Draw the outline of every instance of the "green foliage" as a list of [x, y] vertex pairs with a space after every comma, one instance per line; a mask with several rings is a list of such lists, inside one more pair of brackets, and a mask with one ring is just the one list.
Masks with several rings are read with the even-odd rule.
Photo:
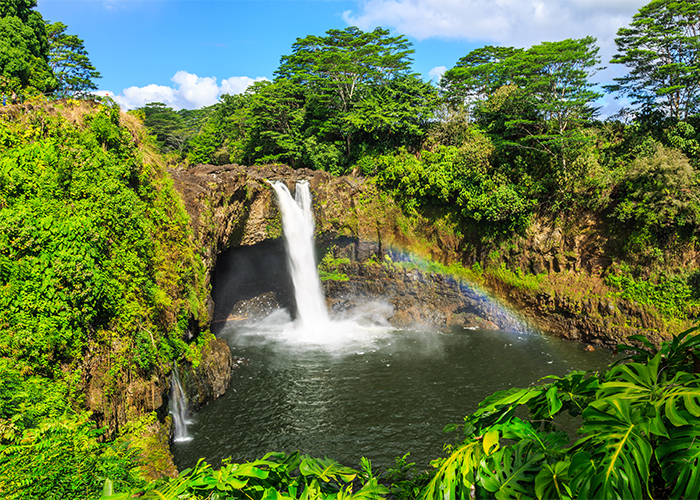
[[502, 62], [523, 50], [510, 47], [485, 46], [476, 49], [460, 59], [453, 68], [446, 71], [441, 78], [440, 85], [448, 102], [454, 107], [458, 107], [476, 100], [482, 101], [501, 87], [513, 83], [509, 73], [505, 69]]
[[427, 472], [416, 473], [415, 470], [416, 463], [407, 461], [411, 453], [407, 453], [400, 457], [396, 457], [394, 466], [387, 469], [381, 478], [391, 484], [390, 492], [397, 500], [410, 500], [418, 498], [422, 489], [429, 483], [431, 475]]
[[[426, 120], [428, 116], [418, 117], [414, 114], [409, 121], [405, 111], [406, 107], [424, 101], [429, 88], [408, 75], [413, 50], [404, 36], [391, 36], [388, 30], [377, 28], [370, 32], [364, 32], [355, 27], [350, 27], [343, 30], [328, 30], [325, 36], [310, 35], [299, 39], [292, 45], [292, 54], [283, 56], [276, 74], [275, 82], [286, 81], [304, 88], [307, 103], [306, 118], [307, 135], [317, 135], [321, 139], [332, 143], [339, 142], [344, 145], [346, 159], [350, 160], [354, 146], [353, 139], [356, 129], [376, 136], [381, 131], [386, 138], [399, 129], [409, 138], [416, 135], [416, 129], [411, 125], [419, 120]], [[395, 80], [394, 86], [386, 85]]]
[[696, 1], [653, 0], [639, 10], [628, 28], [620, 28], [617, 33], [616, 43], [618, 51], [611, 62], [627, 66], [630, 70], [628, 74], [615, 80], [617, 84], [606, 87], [610, 91], [618, 92], [623, 96], [631, 96], [633, 104], [640, 106], [643, 113], [649, 114], [659, 110], [663, 115], [681, 119], [685, 119], [698, 112], [700, 101], [700, 60], [698, 54], [700, 43], [698, 36], [700, 6]]
[[349, 264], [350, 260], [346, 258], [334, 258], [333, 256], [332, 249], [330, 249], [321, 260], [318, 266], [319, 278], [323, 281], [348, 281], [349, 279], [347, 275], [339, 271], [339, 266]]
[[632, 352], [627, 357], [619, 359], [618, 363], [629, 360], [639, 363], [645, 363], [660, 355], [661, 369], [671, 375], [675, 375], [678, 371], [697, 372], [697, 355], [700, 350], [700, 335], [689, 336], [700, 330], [700, 327], [696, 326], [687, 330], [676, 336], [669, 342], [665, 342], [659, 347], [652, 344], [646, 337], [638, 335], [628, 337], [639, 345], [618, 344], [616, 351]]
[[293, 167], [299, 167], [303, 154], [303, 140], [302, 129], [306, 112], [304, 96], [301, 86], [284, 79], [279, 79], [274, 82], [257, 82], [249, 89], [250, 99], [248, 106], [249, 124], [246, 140], [244, 159], [248, 161], [261, 164], [268, 163], [286, 163]]
[[[219, 470], [212, 470], [211, 466], [202, 460], [193, 468], [181, 472], [178, 478], [169, 481], [162, 485], [152, 485], [142, 493], [138, 492], [140, 497], [146, 499], [174, 499], [178, 498], [201, 499], [217, 498], [221, 499], [278, 500], [352, 500], [380, 500], [390, 491], [378, 483], [377, 478], [372, 475], [371, 464], [363, 458], [361, 471], [347, 467], [327, 458], [319, 459], [297, 453], [288, 455], [281, 453], [269, 453], [259, 460], [238, 465], [227, 460]], [[103, 495], [102, 499], [119, 500], [133, 498], [133, 493]]]
[[57, 82], [48, 64], [49, 48], [45, 23], [41, 15], [35, 9], [37, 0], [3, 0], [0, 4], [0, 92], [9, 96], [20, 94], [29, 95], [51, 91], [56, 87]]
[[575, 181], [581, 179], [586, 172], [587, 162], [579, 160], [591, 143], [591, 137], [581, 131], [581, 125], [595, 113], [590, 104], [601, 95], [592, 90], [593, 83], [589, 81], [599, 61], [595, 38], [587, 37], [579, 40], [569, 39], [557, 42], [544, 42], [525, 50], [489, 46], [473, 51], [459, 61], [455, 67], [446, 72], [441, 82], [448, 101], [459, 106], [469, 102], [474, 108], [477, 121], [491, 133], [499, 150], [513, 148], [537, 152], [551, 159], [550, 176], [559, 188], [571, 189]]
[[[700, 336], [694, 335], [697, 327], [683, 333], [656, 349], [647, 342], [646, 348], [639, 348], [631, 363], [615, 366], [601, 374], [573, 372], [564, 377], [547, 377], [551, 382], [525, 389], [512, 389], [496, 393], [480, 403], [477, 411], [465, 418], [464, 431], [466, 440], [451, 450], [449, 457], [434, 461], [437, 473], [422, 493], [422, 499], [483, 497], [491, 493], [497, 498], [571, 499], [576, 498], [656, 498], [670, 493], [670, 498], [696, 498], [698, 494], [697, 468], [700, 451], [696, 443], [700, 437], [700, 377], [688, 369], [700, 353]], [[557, 416], [566, 415], [581, 415], [580, 439], [570, 444], [566, 435], [554, 430]], [[519, 408], [527, 408], [531, 421], [524, 421], [514, 415]]]
[[98, 90], [93, 80], [101, 77], [90, 61], [82, 39], [74, 35], [66, 34], [67, 27], [64, 23], [56, 22], [47, 24], [47, 35], [49, 43], [49, 64], [58, 83], [57, 87], [54, 91], [54, 95], [58, 97], [84, 97], [91, 91]]
[[[83, 362], [88, 352], [99, 353], [99, 362], [110, 368], [101, 376], [105, 397], [124, 379], [150, 378], [164, 364], [183, 355], [187, 349], [183, 336], [190, 323], [206, 320], [203, 268], [190, 243], [191, 234], [187, 216], [163, 168], [153, 154], [133, 120], [114, 107], [70, 100], [59, 106], [34, 104], [0, 113], [0, 272], [0, 474], [0, 488], [10, 488], [5, 496], [57, 498], [92, 496], [108, 475], [117, 484], [134, 485], [136, 454], [127, 447], [118, 449], [100, 441], [100, 434], [80, 411], [85, 403], [85, 379], [92, 375]], [[40, 477], [54, 478], [41, 483]]]
[[96, 498], [105, 478], [109, 477], [117, 487], [133, 487], [144, 483], [138, 476], [139, 454], [126, 444], [104, 443], [99, 440], [100, 432], [94, 428], [94, 423], [88, 421], [86, 416], [47, 421], [38, 427], [24, 430], [20, 439], [10, 444], [0, 444], [0, 494], [7, 499], [41, 498], [46, 499], [83, 498]]
[[[85, 116], [84, 131], [65, 123], [53, 123], [49, 137], [40, 136], [24, 141], [18, 136], [13, 148], [4, 150], [0, 159], [0, 198], [5, 207], [0, 218], [0, 249], [5, 265], [2, 283], [0, 321], [6, 326], [0, 345], [0, 352], [45, 373], [51, 373], [58, 362], [77, 358], [89, 341], [99, 339], [99, 332], [105, 330], [155, 332], [159, 310], [164, 310], [162, 286], [156, 276], [158, 253], [158, 228], [169, 229], [168, 215], [160, 201], [165, 193], [158, 193], [150, 167], [138, 164], [138, 153], [127, 130], [119, 127], [119, 112], [107, 107]], [[137, 341], [137, 361], [146, 370], [151, 364], [151, 341], [141, 344]], [[2, 123], [6, 134], [19, 133], [10, 121]], [[180, 221], [179, 231], [185, 231], [184, 221]], [[29, 129], [40, 135], [40, 129]]]
[[507, 268], [504, 263], [497, 268], [489, 268], [485, 271], [494, 276], [500, 281], [518, 289], [522, 289], [536, 292], [540, 289], [542, 281], [546, 278], [546, 274], [534, 275], [526, 273], [519, 267], [512, 270]]
[[[182, 158], [190, 149], [194, 150], [189, 154], [197, 156], [189, 161], [193, 163], [198, 163], [200, 159], [205, 160], [215, 152], [219, 140], [210, 138], [211, 132], [202, 124], [211, 111], [207, 108], [193, 111], [183, 110], [176, 111], [160, 102], [153, 102], [135, 111], [143, 116], [143, 122], [151, 135], [155, 137], [156, 142], [163, 153], [176, 153]], [[199, 135], [195, 136], [198, 131]]]
[[651, 156], [638, 158], [631, 163], [623, 178], [617, 205], [612, 216], [624, 224], [632, 224], [640, 234], [649, 233], [661, 238], [668, 229], [686, 229], [694, 234], [700, 222], [700, 198], [697, 193], [698, 175], [686, 158], [680, 151], [659, 147]]
[[328, 30], [325, 36], [310, 35], [299, 39], [292, 45], [292, 55], [283, 56], [276, 74], [278, 78], [288, 79], [296, 83], [306, 83], [314, 87], [313, 92], [329, 99], [344, 112], [350, 111], [357, 97], [369, 85], [384, 82], [407, 72], [411, 61], [410, 56], [413, 52], [407, 39], [402, 36], [391, 37], [388, 30], [377, 28], [371, 32], [363, 32], [354, 26], [342, 30]]
[[646, 305], [655, 307], [665, 318], [687, 318], [695, 316], [700, 312], [700, 291], [695, 288], [691, 282], [691, 276], [673, 275], [662, 275], [653, 279], [636, 279], [628, 273], [614, 273], [606, 276], [605, 281], [607, 285], [619, 290], [619, 296]]
[[528, 225], [529, 217], [537, 201], [527, 196], [529, 186], [527, 177], [515, 183], [502, 173], [489, 171], [488, 160], [493, 148], [489, 140], [477, 130], [472, 130], [469, 142], [459, 148], [452, 146], [438, 146], [432, 151], [422, 151], [420, 159], [404, 152], [394, 156], [385, 155], [376, 159], [377, 184], [387, 191], [408, 210], [420, 210], [428, 214], [438, 214], [457, 211], [466, 231], [482, 235], [495, 235], [521, 231]]
[[363, 144], [376, 150], [388, 152], [402, 145], [416, 150], [420, 147], [438, 103], [437, 90], [429, 83], [422, 82], [418, 76], [412, 74], [395, 78], [384, 85], [371, 87], [350, 113], [345, 118], [358, 132], [362, 133]]

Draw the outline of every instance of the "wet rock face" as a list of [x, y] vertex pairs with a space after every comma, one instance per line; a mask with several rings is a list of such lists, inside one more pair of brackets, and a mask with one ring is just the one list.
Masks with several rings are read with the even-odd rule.
[[348, 313], [368, 302], [380, 300], [392, 305], [393, 312], [387, 319], [396, 328], [415, 328], [444, 329], [454, 325], [487, 329], [499, 329], [517, 332], [531, 331], [527, 324], [501, 307], [484, 293], [471, 285], [440, 274], [425, 273], [417, 269], [406, 269], [388, 262], [380, 264], [374, 261], [365, 261], [339, 265], [338, 270], [348, 277], [347, 281], [325, 281], [323, 285], [330, 309], [336, 313]]
[[[611, 265], [610, 248], [614, 239], [607, 231], [604, 221], [591, 214], [583, 214], [563, 229], [552, 221], [536, 220], [526, 234], [503, 245], [470, 245], [444, 227], [427, 221], [408, 221], [391, 201], [381, 197], [371, 186], [354, 177], [336, 178], [320, 171], [296, 170], [280, 165], [248, 167], [229, 165], [220, 167], [200, 166], [183, 171], [175, 170], [171, 173], [191, 218], [205, 263], [211, 274], [224, 250], [231, 248], [252, 247], [282, 237], [281, 218], [268, 180], [281, 180], [292, 190], [299, 179], [309, 181], [313, 195], [317, 242], [324, 248], [345, 237], [353, 243], [342, 246], [343, 256], [354, 262], [366, 262], [376, 257], [381, 260], [391, 246], [410, 248], [428, 243], [428, 253], [433, 260], [445, 263], [461, 261], [468, 266], [477, 261], [482, 267], [506, 265], [508, 269], [520, 269], [535, 274], [588, 276], [599, 279]], [[562, 290], [548, 299], [526, 290], [512, 290], [504, 283], [491, 281], [486, 284], [491, 291], [519, 310], [535, 328], [567, 338], [612, 346], [627, 335], [641, 333], [653, 337], [651, 332], [660, 328], [641, 308], [633, 304], [610, 312], [600, 301], [572, 300], [567, 291]], [[449, 306], [442, 302], [446, 298], [424, 291], [437, 284], [412, 284], [409, 274], [399, 277], [366, 276], [359, 268], [349, 272], [352, 277], [349, 283], [326, 284], [334, 308], [350, 308], [352, 292], [367, 297], [387, 296], [395, 309], [394, 321], [397, 326], [424, 322], [439, 327], [451, 323], [474, 323], [476, 317], [505, 329], [514, 329], [512, 316], [495, 307], [485, 310], [478, 310], [479, 300], [463, 305], [454, 297]], [[245, 301], [268, 291], [274, 292], [281, 307], [293, 310], [294, 306], [280, 290], [262, 290], [237, 299]], [[214, 321], [225, 321], [232, 312], [233, 302], [226, 307], [227, 313]], [[683, 258], [696, 264], [698, 255], [693, 254]]]
[[226, 391], [230, 382], [232, 369], [237, 366], [237, 360], [234, 360], [229, 347], [225, 340], [216, 337], [210, 341], [203, 351], [202, 358], [196, 367], [187, 361], [180, 364], [183, 391], [187, 399], [188, 411], [193, 412], [212, 401], [223, 395]]
[[[344, 232], [354, 234], [358, 232], [356, 227], [352, 227], [351, 210], [358, 203], [357, 198], [362, 195], [364, 184], [360, 180], [346, 177], [336, 178], [324, 172], [305, 169], [296, 170], [283, 165], [272, 165], [247, 167], [236, 165], [214, 166], [201, 165], [185, 170], [174, 169], [170, 171], [176, 189], [180, 192], [187, 211], [190, 216], [196, 239], [203, 249], [205, 264], [211, 273], [216, 263], [217, 255], [230, 248], [254, 245], [264, 241], [282, 237], [281, 217], [269, 181], [282, 181], [293, 192], [297, 181], [308, 181], [314, 196], [314, 210], [316, 215], [318, 232]], [[371, 227], [371, 233], [376, 236], [376, 230]]]
[[533, 293], [529, 291], [515, 288], [504, 283], [491, 280], [490, 287], [520, 311], [535, 328], [558, 337], [585, 343], [614, 348], [620, 343], [628, 343], [629, 335], [642, 335], [658, 345], [664, 338], [661, 333], [663, 325], [639, 305], [627, 300], [619, 300], [615, 303], [604, 298], [592, 297], [577, 299], [565, 294]]
[[168, 381], [158, 366], [148, 379], [127, 370], [119, 370], [116, 374], [110, 373], [111, 353], [105, 348], [96, 347], [89, 350], [83, 365], [83, 391], [86, 396], [86, 405], [98, 426], [106, 428], [105, 437], [109, 440], [116, 438], [120, 429], [128, 422], [156, 410], [161, 417], [165, 416], [164, 396], [168, 390]]

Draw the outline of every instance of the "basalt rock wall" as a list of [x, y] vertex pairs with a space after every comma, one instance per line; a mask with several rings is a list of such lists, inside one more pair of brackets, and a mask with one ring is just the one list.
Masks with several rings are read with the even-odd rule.
[[405, 267], [386, 259], [381, 264], [373, 260], [338, 265], [338, 272], [345, 276], [346, 280], [328, 280], [323, 283], [329, 309], [337, 314], [350, 314], [375, 301], [389, 305], [392, 309], [384, 314], [389, 323], [398, 328], [446, 329], [456, 325], [467, 328], [496, 329], [517, 332], [531, 332], [531, 327], [517, 315], [501, 305], [497, 298], [491, 296], [468, 282], [440, 274], [424, 272], [416, 268]]
[[[540, 329], [570, 339], [611, 346], [630, 334], [642, 333], [657, 341], [662, 338], [664, 326], [646, 309], [629, 301], [604, 299], [609, 295], [602, 278], [612, 263], [608, 250], [608, 237], [604, 223], [594, 214], [581, 216], [572, 227], [564, 228], [553, 222], [536, 221], [525, 236], [500, 246], [471, 244], [445, 223], [406, 217], [390, 199], [362, 180], [354, 177], [334, 177], [324, 172], [292, 169], [282, 165], [246, 167], [236, 165], [216, 166], [201, 165], [187, 170], [173, 170], [171, 174], [189, 212], [205, 263], [211, 274], [216, 266], [217, 256], [226, 249], [252, 245], [282, 237], [281, 218], [268, 181], [282, 181], [293, 191], [296, 181], [309, 181], [314, 199], [317, 242], [326, 251], [337, 245], [350, 248], [351, 264], [346, 270], [349, 282], [325, 283], [331, 307], [341, 310], [364, 298], [383, 297], [394, 307], [393, 321], [398, 325], [423, 322], [439, 327], [452, 324], [476, 325], [474, 317], [483, 325], [494, 325], [506, 329]], [[440, 281], [445, 278], [423, 273], [415, 281], [410, 271], [363, 265], [370, 257], [383, 264], [388, 250], [401, 247], [444, 264], [460, 262], [467, 268], [478, 262], [484, 269], [504, 266], [546, 276], [551, 286], [536, 290], [512, 286], [494, 274], [484, 273], [483, 286], [519, 312], [524, 322], [509, 314], [507, 318], [499, 316], [500, 307], [486, 307], [483, 298], [469, 298], [471, 287]]]

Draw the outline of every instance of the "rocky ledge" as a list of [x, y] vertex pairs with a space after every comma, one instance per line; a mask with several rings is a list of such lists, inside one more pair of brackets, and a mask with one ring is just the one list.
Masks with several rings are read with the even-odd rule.
[[[351, 308], [359, 301], [381, 296], [395, 309], [391, 319], [396, 325], [427, 324], [441, 329], [452, 323], [470, 326], [495, 326], [509, 330], [537, 329], [570, 339], [612, 347], [630, 334], [641, 333], [655, 341], [660, 340], [665, 327], [638, 305], [618, 300], [612, 305], [601, 299], [576, 298], [568, 289], [566, 281], [570, 277], [598, 280], [611, 264], [606, 257], [606, 232], [597, 219], [583, 216], [577, 226], [564, 230], [542, 221], [535, 223], [528, 236], [516, 241], [507, 248], [485, 247], [475, 253], [466, 250], [469, 246], [441, 223], [406, 218], [391, 200], [377, 192], [373, 186], [356, 177], [334, 177], [324, 172], [292, 169], [282, 165], [246, 167], [237, 165], [215, 166], [202, 165], [186, 170], [172, 170], [171, 174], [190, 215], [203, 258], [211, 276], [219, 254], [227, 249], [278, 239], [282, 236], [281, 218], [268, 181], [283, 181], [292, 191], [296, 181], [309, 181], [313, 195], [317, 241], [326, 249], [340, 238], [352, 239], [355, 248], [350, 267], [345, 270], [348, 282], [327, 282], [325, 286], [331, 308], [340, 311]], [[485, 286], [493, 296], [487, 300], [478, 289], [445, 277], [384, 266], [384, 256], [393, 248], [420, 248], [423, 256], [445, 264], [460, 261], [469, 266], [478, 260], [483, 268], [504, 266], [550, 276], [553, 283], [562, 282], [558, 290], [544, 293], [515, 288], [491, 276], [486, 278]], [[521, 312], [519, 316], [505, 311], [504, 302]], [[374, 268], [366, 263], [371, 256], [382, 265]], [[607, 297], [604, 289], [599, 297]]]
[[383, 311], [389, 323], [398, 328], [424, 328], [441, 330], [454, 326], [485, 329], [498, 329], [517, 332], [527, 332], [532, 330], [527, 323], [510, 311], [497, 299], [469, 283], [440, 274], [425, 272], [411, 266], [404, 266], [385, 258], [382, 262], [371, 260], [338, 265], [338, 272], [343, 274], [347, 280], [328, 280], [323, 283], [329, 309], [336, 314], [352, 314], [370, 303], [379, 301], [390, 306], [390, 311]]

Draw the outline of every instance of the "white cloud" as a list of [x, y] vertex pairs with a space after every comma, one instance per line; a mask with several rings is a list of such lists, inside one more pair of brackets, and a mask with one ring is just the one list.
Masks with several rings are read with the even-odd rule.
[[439, 81], [442, 76], [447, 70], [448, 69], [444, 66], [439, 66], [432, 68], [428, 73], [428, 74], [432, 81], [436, 82], [440, 82]]
[[346, 11], [343, 15], [344, 21], [367, 31], [377, 26], [392, 27], [404, 34], [422, 40], [427, 38], [460, 39], [471, 41], [525, 47], [545, 41], [556, 41], [568, 38], [581, 38], [588, 35], [597, 36], [603, 60], [607, 61], [614, 52], [614, 39], [618, 28], [629, 25], [632, 17], [649, 0], [360, 0], [359, 11]]
[[249, 77], [244, 76], [240, 77], [231, 77], [221, 81], [221, 93], [232, 94], [239, 94], [244, 92], [246, 88], [256, 82], [261, 81], [267, 81], [267, 78], [263, 77], [258, 77], [254, 79]]
[[235, 94], [244, 92], [247, 87], [257, 81], [264, 81], [268, 79], [264, 77], [251, 78], [247, 77], [233, 77], [223, 80], [218, 86], [216, 77], [201, 77], [185, 71], [178, 71], [171, 79], [175, 85], [171, 87], [153, 84], [142, 87], [135, 86], [124, 89], [118, 96], [109, 91], [99, 91], [104, 95], [110, 95], [122, 108], [129, 109], [141, 107], [148, 103], [155, 102], [161, 102], [174, 109], [194, 109], [215, 104], [222, 93]]

